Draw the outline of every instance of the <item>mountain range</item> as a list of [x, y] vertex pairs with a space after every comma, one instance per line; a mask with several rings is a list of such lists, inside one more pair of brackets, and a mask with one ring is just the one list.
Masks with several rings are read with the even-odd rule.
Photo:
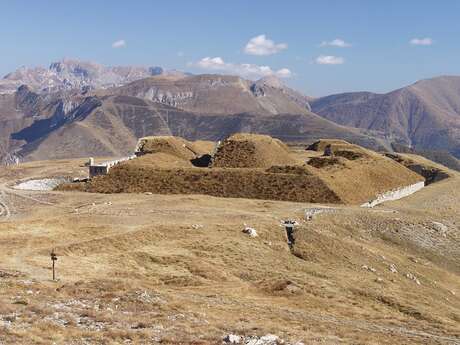
[[182, 73], [177, 71], [166, 71], [160, 67], [115, 66], [109, 67], [99, 64], [91, 62], [87, 62], [71, 59], [63, 59], [62, 61], [52, 62], [48, 68], [40, 67], [36, 67], [32, 68], [22, 67], [11, 73], [7, 74], [4, 78], [0, 80], [0, 93], [14, 93], [19, 86], [26, 85], [35, 91], [40, 93], [44, 93], [75, 89], [86, 90], [112, 87], [122, 85], [140, 79], [162, 74], [169, 75], [182, 75]]
[[334, 122], [347, 126], [379, 131], [391, 142], [402, 144], [418, 150], [443, 150], [451, 152], [455, 156], [460, 157], [460, 77], [454, 76], [445, 76], [432, 79], [422, 80], [412, 85], [384, 94], [379, 94], [364, 92], [346, 93], [324, 97], [314, 100], [311, 104], [312, 110], [319, 115]]
[[347, 93], [318, 98], [308, 97], [288, 87], [272, 76], [253, 81], [234, 76], [220, 75], [193, 75], [176, 71], [167, 71], [159, 67], [107, 67], [97, 64], [72, 60], [65, 60], [51, 64], [49, 68], [21, 68], [0, 80], [0, 156], [5, 164], [18, 158], [24, 160], [94, 156], [120, 156], [131, 152], [138, 137], [149, 135], [179, 135], [191, 140], [201, 139], [218, 140], [237, 132], [249, 132], [267, 134], [292, 143], [305, 144], [319, 138], [341, 138], [373, 149], [390, 151], [397, 147], [407, 147], [413, 150], [438, 151], [460, 157], [460, 77], [443, 77], [422, 81], [387, 94], [376, 94], [367, 92]]

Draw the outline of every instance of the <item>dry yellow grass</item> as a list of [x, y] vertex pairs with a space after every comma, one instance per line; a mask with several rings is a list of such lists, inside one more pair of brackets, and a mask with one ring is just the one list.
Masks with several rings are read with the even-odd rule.
[[238, 197], [305, 202], [319, 202], [357, 204], [362, 204], [376, 198], [381, 193], [411, 185], [425, 180], [422, 176], [408, 169], [403, 165], [383, 155], [343, 141], [320, 141], [321, 146], [333, 142], [334, 146], [335, 157], [321, 157], [317, 152], [307, 151], [300, 152], [290, 149], [280, 141], [264, 135], [238, 134], [225, 140], [219, 147], [213, 159], [212, 167], [201, 169], [192, 168], [190, 151], [184, 148], [183, 139], [172, 137], [154, 137], [146, 139], [144, 147], [146, 153], [154, 152], [125, 163], [112, 169], [109, 175], [100, 177], [82, 185], [68, 185], [61, 189], [106, 193], [135, 192], [149, 192], [165, 194], [204, 194], [225, 197]]
[[[290, 342], [302, 341], [306, 344], [454, 344], [460, 340], [460, 177], [454, 172], [451, 178], [434, 184], [407, 198], [372, 209], [349, 206], [336, 207], [314, 217], [312, 221], [304, 221], [304, 210], [318, 205], [260, 200], [236, 199], [194, 195], [94, 194], [87, 193], [14, 191], [4, 186], [19, 179], [79, 173], [81, 161], [36, 162], [2, 170], [0, 174], [1, 198], [11, 212], [11, 217], [0, 220], [0, 344], [121, 344], [125, 343], [208, 344], [220, 343], [222, 336], [229, 333], [248, 335], [273, 333]], [[287, 218], [296, 219], [301, 223], [295, 232], [296, 242], [291, 253], [280, 221]], [[59, 282], [51, 282], [49, 253], [54, 247], [58, 254], [57, 271]], [[241, 232], [244, 223], [256, 228], [259, 237], [251, 238]], [[443, 223], [447, 228], [446, 233], [436, 230], [432, 221]], [[420, 283], [406, 277], [410, 272]], [[395, 265], [397, 273], [390, 272], [390, 265]]]
[[268, 168], [277, 165], [294, 165], [299, 163], [290, 155], [288, 147], [279, 140], [266, 135], [246, 134], [240, 133], [231, 136], [223, 141], [218, 148], [213, 161], [213, 167], [238, 168]]
[[152, 136], [139, 139], [138, 147], [137, 149], [143, 154], [156, 154], [161, 153], [170, 155], [188, 161], [198, 156], [211, 152], [213, 143], [204, 141], [190, 142], [180, 137], [168, 136]]
[[147, 192], [161, 194], [203, 194], [221, 197], [264, 199], [305, 202], [342, 203], [342, 200], [323, 181], [303, 167], [273, 167], [269, 169], [247, 169], [235, 168], [231, 169], [215, 168], [210, 169], [190, 168], [158, 168], [158, 162], [150, 164], [150, 158], [148, 154], [144, 159], [136, 160], [113, 168], [108, 175], [97, 177], [88, 182], [82, 183], [71, 183], [60, 186], [58, 190], [73, 191], [82, 191], [96, 193], [138, 193]]
[[[378, 195], [387, 191], [399, 188], [420, 182], [424, 180], [422, 176], [406, 168], [401, 164], [383, 155], [370, 150], [365, 149], [359, 146], [350, 144], [342, 140], [320, 140], [311, 146], [319, 151], [307, 151], [301, 152], [297, 151], [296, 156], [305, 159], [312, 168], [313, 172], [321, 178], [339, 197], [344, 203], [360, 204], [373, 199]], [[317, 152], [322, 153], [326, 145], [330, 145], [334, 153], [334, 157], [318, 157]]]

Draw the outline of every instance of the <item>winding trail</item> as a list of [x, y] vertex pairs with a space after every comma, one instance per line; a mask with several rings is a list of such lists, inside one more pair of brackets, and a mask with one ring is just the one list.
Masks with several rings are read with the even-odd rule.
[[6, 193], [4, 190], [0, 190], [0, 219], [2, 218], [7, 219], [11, 216], [11, 212], [6, 202]]
[[13, 195], [13, 196], [29, 200], [39, 204], [58, 207], [56, 204], [47, 201], [41, 200], [29, 195], [30, 191], [24, 191], [13, 189], [4, 183], [0, 185], [0, 220], [5, 220], [11, 217], [12, 214], [11, 207], [8, 202], [8, 195]]

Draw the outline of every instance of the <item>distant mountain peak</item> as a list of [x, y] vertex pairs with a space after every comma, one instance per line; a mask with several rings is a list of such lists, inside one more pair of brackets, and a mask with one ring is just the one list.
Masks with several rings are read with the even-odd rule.
[[158, 66], [151, 67], [133, 66], [106, 66], [93, 62], [69, 58], [64, 59], [50, 63], [49, 68], [39, 67], [30, 68], [22, 66], [15, 71], [6, 75], [0, 82], [0, 94], [10, 94], [15, 92], [20, 85], [27, 85], [36, 92], [43, 93], [75, 89], [83, 91], [90, 89], [102, 89], [119, 86], [141, 79], [161, 75], [173, 75], [178, 78], [186, 74], [175, 70], [170, 71]]
[[267, 76], [260, 79], [255, 82], [256, 85], [264, 85], [276, 88], [283, 88], [286, 86], [285, 85], [278, 77], [274, 76]]

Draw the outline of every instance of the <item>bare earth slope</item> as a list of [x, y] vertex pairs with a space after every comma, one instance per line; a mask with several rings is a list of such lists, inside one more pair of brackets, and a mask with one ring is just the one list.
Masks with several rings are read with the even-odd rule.
[[411, 146], [416, 149], [439, 150], [446, 150], [460, 158], [460, 77], [447, 76], [420, 81], [407, 87], [385, 94], [377, 94], [362, 92], [333, 95], [317, 99], [311, 102], [312, 110], [316, 113], [335, 122], [348, 126], [375, 130], [380, 132], [392, 141], [399, 142]]

